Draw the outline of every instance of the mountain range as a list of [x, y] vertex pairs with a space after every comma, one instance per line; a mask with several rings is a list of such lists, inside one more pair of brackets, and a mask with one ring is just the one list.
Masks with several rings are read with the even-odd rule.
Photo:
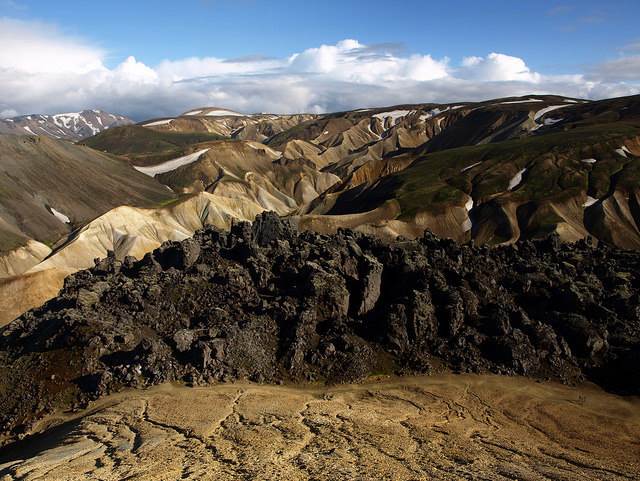
[[640, 390], [640, 96], [593, 101], [552, 95], [531, 95], [472, 102], [406, 104], [323, 114], [245, 114], [222, 107], [197, 107], [176, 116], [139, 122], [98, 111], [8, 119], [0, 123], [0, 373], [0, 479], [353, 479], [366, 472], [369, 479], [637, 479], [640, 425], [636, 397]]
[[0, 119], [0, 133], [5, 133], [21, 135], [30, 135], [45, 136], [58, 139], [79, 140], [96, 134], [112, 127], [130, 124], [134, 121], [123, 116], [109, 113], [99, 110], [85, 110], [83, 111], [50, 115], [34, 114], [2, 119]]
[[[621, 248], [640, 248], [639, 168], [636, 161], [640, 153], [640, 96], [595, 101], [545, 95], [448, 104], [418, 104], [370, 108], [327, 114], [243, 114], [219, 107], [198, 107], [172, 118], [152, 119], [133, 125], [125, 119], [89, 111], [81, 113], [73, 135], [77, 138], [101, 123], [86, 112], [100, 116], [104, 130], [74, 144], [43, 124], [40, 136], [0, 135], [0, 163], [6, 175], [0, 187], [0, 227], [2, 231], [0, 259], [0, 291], [4, 323], [58, 293], [65, 276], [114, 251], [117, 257], [140, 256], [167, 240], [181, 240], [208, 223], [227, 229], [235, 220], [251, 220], [257, 213], [268, 210], [289, 218], [300, 229], [329, 234], [346, 227], [384, 239], [420, 237], [426, 228], [441, 237], [484, 244], [501, 244], [556, 235], [569, 243], [589, 236]], [[71, 121], [53, 115], [52, 122], [71, 126]], [[27, 116], [30, 122], [50, 121], [41, 116]]]

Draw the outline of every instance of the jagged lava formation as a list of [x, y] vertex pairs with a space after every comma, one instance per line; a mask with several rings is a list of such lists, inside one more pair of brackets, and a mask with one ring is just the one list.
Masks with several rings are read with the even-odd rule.
[[6, 440], [31, 430], [34, 422], [55, 409], [79, 408], [91, 400], [124, 387], [139, 387], [177, 380], [196, 384], [243, 379], [269, 383], [317, 381], [336, 383], [362, 380], [371, 374], [432, 372], [445, 370], [515, 374], [573, 382], [588, 379], [609, 389], [640, 393], [640, 326], [639, 291], [640, 253], [582, 241], [563, 245], [553, 238], [497, 247], [462, 245], [427, 233], [419, 240], [386, 242], [344, 229], [333, 235], [299, 232], [272, 212], [259, 215], [253, 224], [240, 222], [227, 233], [208, 227], [183, 242], [168, 242], [141, 260], [106, 258], [93, 268], [68, 277], [61, 295], [3, 328], [0, 338], [0, 421]]

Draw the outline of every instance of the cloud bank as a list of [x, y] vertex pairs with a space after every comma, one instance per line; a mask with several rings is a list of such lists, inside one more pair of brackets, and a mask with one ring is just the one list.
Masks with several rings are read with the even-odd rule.
[[488, 53], [485, 57], [471, 56], [454, 63], [447, 57], [438, 59], [426, 54], [402, 55], [388, 45], [369, 46], [352, 39], [308, 49], [282, 58], [249, 57], [238, 59], [228, 59], [209, 57], [166, 60], [155, 66], [146, 65], [130, 56], [112, 69], [105, 65], [106, 52], [79, 39], [67, 37], [50, 25], [0, 18], [0, 112], [0, 116], [33, 113], [48, 113], [95, 108], [123, 114], [139, 120], [155, 117], [170, 116], [197, 106], [220, 106], [244, 112], [271, 112], [278, 113], [338, 111], [360, 107], [425, 102], [451, 102], [536, 93], [550, 93], [583, 98], [599, 98], [640, 93], [640, 62], [637, 56], [622, 57], [573, 75], [548, 75], [530, 70], [524, 59], [500, 53]]

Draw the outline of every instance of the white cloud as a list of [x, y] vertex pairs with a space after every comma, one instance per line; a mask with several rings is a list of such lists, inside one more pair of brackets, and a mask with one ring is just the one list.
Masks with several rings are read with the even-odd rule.
[[77, 74], [103, 68], [102, 61], [103, 51], [74, 39], [66, 37], [53, 27], [47, 24], [39, 22], [28, 22], [0, 17], [0, 68], [33, 74], [40, 73], [72, 73]]
[[522, 58], [520, 58], [498, 53], [491, 53], [486, 57], [465, 57], [462, 62], [462, 66], [459, 73], [462, 78], [473, 79], [483, 81], [521, 81], [535, 83], [540, 82], [541, 78], [540, 74], [531, 71]]
[[153, 85], [157, 83], [159, 79], [158, 73], [154, 70], [143, 63], [137, 61], [134, 56], [129, 56], [126, 60], [117, 67], [113, 72], [113, 76], [115, 80], [119, 80], [123, 82], [128, 82], [143, 85]]
[[532, 70], [522, 58], [492, 52], [485, 57], [465, 57], [457, 66], [448, 58], [437, 59], [427, 54], [403, 55], [384, 46], [367, 46], [353, 39], [301, 51], [282, 58], [251, 57], [240, 59], [226, 59], [213, 57], [166, 60], [155, 66], [149, 66], [131, 56], [114, 68], [105, 67], [105, 52], [81, 40], [68, 37], [50, 25], [0, 18], [0, 113], [50, 113], [88, 108], [99, 108], [143, 119], [159, 116], [170, 116], [197, 106], [214, 105], [245, 112], [322, 112], [369, 106], [424, 102], [449, 102], [534, 93], [553, 93], [578, 97], [593, 98], [638, 93], [638, 68], [633, 56], [625, 66], [621, 60], [604, 64], [583, 75], [546, 75]]
[[633, 55], [623, 57], [600, 64], [591, 70], [591, 76], [594, 80], [604, 82], [621, 82], [625, 81], [640, 82], [640, 55]]
[[311, 48], [291, 56], [286, 70], [290, 72], [304, 75], [315, 74], [321, 74], [332, 80], [343, 81], [365, 84], [370, 83], [374, 84], [404, 80], [426, 81], [444, 77], [448, 75], [447, 68], [448, 59], [435, 60], [429, 55], [414, 55], [402, 58], [397, 56], [370, 48], [352, 39], [346, 39], [334, 45], [323, 45], [318, 48]]

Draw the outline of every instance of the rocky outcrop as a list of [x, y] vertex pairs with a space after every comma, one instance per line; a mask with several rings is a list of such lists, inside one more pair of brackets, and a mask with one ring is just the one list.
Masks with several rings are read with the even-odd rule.
[[210, 226], [198, 232], [192, 240], [168, 242], [139, 261], [110, 256], [91, 269], [68, 277], [61, 295], [3, 328], [0, 338], [0, 412], [3, 432], [17, 434], [51, 409], [76, 406], [126, 386], [144, 386], [177, 380], [198, 384], [246, 378], [261, 382], [303, 381], [344, 382], [361, 380], [373, 373], [418, 373], [442, 369], [522, 375], [573, 382], [587, 378], [610, 389], [639, 393], [640, 318], [639, 291], [640, 254], [582, 241], [575, 244], [560, 244], [556, 238], [493, 248], [462, 245], [427, 234], [418, 240], [388, 243], [344, 229], [331, 236], [309, 232], [299, 233], [273, 213], [264, 213], [254, 223], [236, 222], [227, 234]]
[[161, 208], [147, 209], [125, 206], [118, 207], [95, 219], [74, 233], [66, 242], [47, 257], [20, 275], [0, 279], [0, 325], [4, 325], [28, 310], [37, 307], [58, 294], [67, 275], [92, 266], [96, 258], [103, 259], [110, 251], [119, 261], [128, 256], [139, 259], [166, 241], [187, 239], [205, 225], [213, 225], [221, 229], [228, 229], [235, 220], [252, 220], [263, 208], [247, 200], [242, 201], [207, 193], [199, 193]]

